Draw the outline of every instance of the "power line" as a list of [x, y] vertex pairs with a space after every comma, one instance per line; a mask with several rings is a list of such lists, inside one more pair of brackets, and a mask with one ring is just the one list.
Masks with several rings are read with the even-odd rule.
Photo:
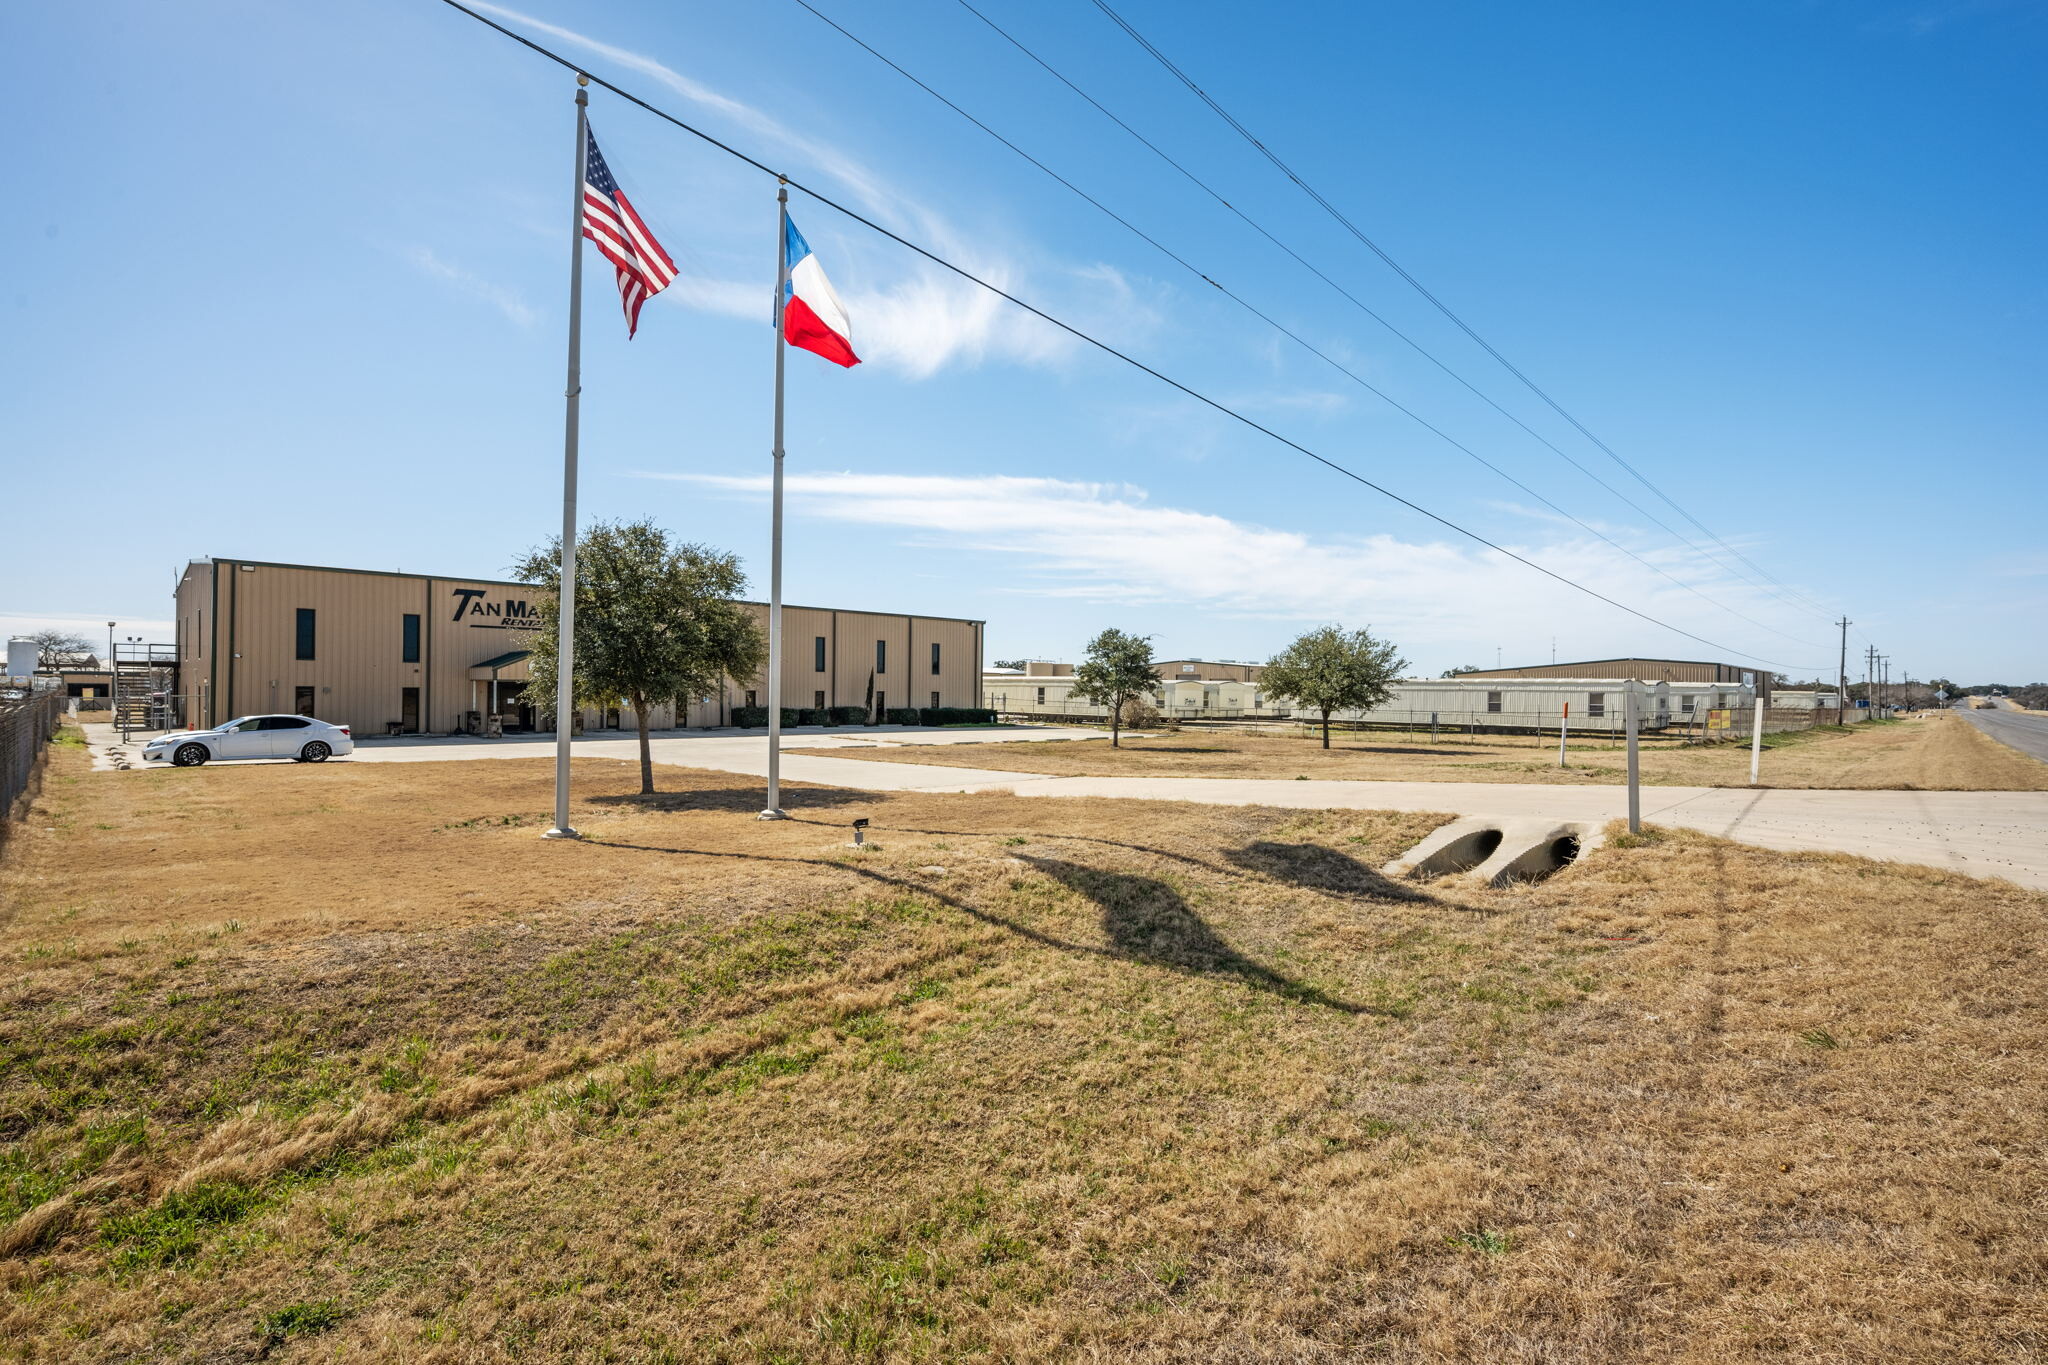
[[[1257, 137], [1104, 0], [1092, 0], [1096, 7], [1350, 234], [1370, 250], [1411, 287], [1563, 419], [1716, 544], [1785, 593], [1800, 596], [1719, 537], [1612, 448], [1479, 333]], [[1817, 610], [1829, 610], [1806, 598], [1804, 604]]]
[[581, 65], [454, 0], [441, 0], [446, 5], [685, 132], [788, 186], [949, 272], [993, 294], [1088, 345], [1249, 428], [1408, 509], [1553, 580], [1648, 623], [1719, 651], [1779, 667], [1793, 667], [1704, 637], [1653, 616], [1533, 561], [1379, 484], [1022, 299], [932, 251], [721, 140], [610, 81], [588, 73]]
[[[1484, 458], [1469, 446], [1453, 437], [1447, 432], [1397, 400], [1315, 345], [1302, 336], [1260, 309], [1212, 276], [1199, 268], [1094, 196], [1038, 158], [950, 98], [945, 95], [881, 51], [820, 10], [808, 0], [795, 0], [795, 2], [814, 16], [873, 57], [977, 128], [1087, 203], [1196, 277], [1217, 290], [1239, 306], [1340, 373], [1362, 388], [1366, 390], [1450, 445], [1519, 490], [1596, 538], [1650, 570], [1712, 605], [1757, 628], [1779, 636], [1800, 646], [1809, 646], [1811, 642], [1803, 640], [1746, 614], [1708, 595], [1692, 584], [1686, 582], [1617, 541], [1581, 519], [1545, 495], [1515, 477], [1499, 466]], [[1426, 357], [1430, 359], [1454, 378], [1462, 379], [1428, 352], [1387, 323], [1370, 309], [1359, 303], [1359, 307], [1383, 325]], [[1007, 39], [1008, 34], [988, 20], [964, 0], [960, 0], [962, 6]], [[1295, 255], [1293, 251], [1268, 233], [1267, 236], [1291, 255]], [[1328, 278], [1310, 264], [1309, 268], [1328, 282]], [[1487, 397], [1467, 383], [1466, 387], [1483, 398]], [[1505, 409], [1500, 409], [1498, 403], [1493, 406], [1519, 423], [1519, 419], [1513, 418], [1512, 414], [1507, 414]], [[1344, 293], [1347, 298], [1352, 297], [1334, 283], [1330, 282], [1340, 293]], [[1089, 98], [1076, 87], [1072, 87], [1085, 98]], [[1559, 450], [1561, 456], [1570, 461], [1570, 457]], [[1021, 49], [1034, 57], [1021, 44], [1017, 44]], [[1056, 76], [1059, 74], [1050, 67], [1045, 67]], [[1195, 178], [1184, 170], [1182, 174], [1189, 174], [1190, 180]], [[1220, 202], [1228, 203], [1217, 196]], [[1303, 259], [1296, 254], [1297, 260]], [[1530, 434], [1537, 435], [1532, 429]], [[1671, 532], [1676, 538], [1678, 533]], [[1523, 430], [1530, 430], [1525, 425]], [[1536, 439], [1543, 439], [1539, 434]], [[1354, 304], [1359, 302], [1353, 298]], [[1644, 510], [1637, 507], [1638, 512]], [[1650, 515], [1644, 511], [1645, 517]], [[1041, 60], [1040, 65], [1046, 65]], [[1113, 120], [1115, 115], [1109, 115]], [[1575, 466], [1577, 461], [1571, 461]], [[1630, 506], [1636, 506], [1631, 501]], [[1196, 180], [1197, 185], [1202, 183]], [[1246, 218], [1247, 223], [1252, 221]], [[1666, 530], [1671, 531], [1667, 525]], [[1308, 264], [1304, 259], [1303, 264]], [[1013, 43], [1017, 40], [1011, 39]], [[1099, 104], [1095, 107], [1101, 108]], [[1486, 400], [1491, 403], [1491, 399]]]
[[1711, 554], [1605, 480], [1393, 324], [1306, 257], [1252, 217], [1032, 50], [965, 0], [957, 2], [1158, 157], [1368, 317], [1610, 495], [1696, 553], [1713, 559]]

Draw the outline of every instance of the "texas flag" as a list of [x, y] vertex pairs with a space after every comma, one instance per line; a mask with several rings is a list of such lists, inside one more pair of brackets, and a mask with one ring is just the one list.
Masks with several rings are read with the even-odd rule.
[[850, 323], [844, 307], [813, 252], [793, 222], [785, 218], [785, 247], [788, 282], [783, 318], [784, 335], [789, 344], [806, 349], [846, 368], [860, 363], [852, 348]]

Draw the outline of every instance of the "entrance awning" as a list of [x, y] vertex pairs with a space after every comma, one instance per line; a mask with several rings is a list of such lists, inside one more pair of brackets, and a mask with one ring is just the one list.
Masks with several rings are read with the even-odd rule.
[[529, 680], [531, 650], [521, 650], [507, 653], [471, 666], [466, 674], [471, 680], [521, 682]]

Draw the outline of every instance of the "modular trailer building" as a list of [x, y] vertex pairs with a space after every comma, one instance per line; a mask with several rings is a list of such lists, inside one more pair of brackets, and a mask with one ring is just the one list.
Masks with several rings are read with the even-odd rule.
[[[525, 696], [531, 635], [543, 622], [533, 585], [485, 578], [449, 577], [207, 557], [189, 563], [175, 591], [178, 716], [188, 726], [210, 726], [249, 713], [297, 713], [352, 727], [356, 735], [463, 732], [483, 716], [499, 715], [508, 730], [546, 726], [552, 699]], [[875, 707], [978, 706], [984, 622], [979, 620], [785, 605], [782, 691], [786, 707], [866, 705], [871, 685]], [[719, 692], [653, 708], [655, 727], [726, 725], [734, 708], [767, 700], [764, 676], [728, 680]], [[582, 712], [584, 728], [633, 727], [630, 710], [610, 707]], [[765, 633], [767, 606], [749, 601], [749, 606]]]
[[[1751, 689], [1736, 684], [1678, 684], [1622, 678], [1478, 679], [1467, 675], [1449, 679], [1405, 679], [1395, 684], [1395, 695], [1383, 706], [1366, 711], [1334, 711], [1332, 721], [1383, 727], [1509, 732], [1556, 731], [1562, 723], [1574, 734], [1620, 734], [1625, 726], [1624, 696], [1632, 688], [1638, 697], [1638, 728], [1649, 733], [1703, 722], [1707, 711], [1747, 707], [1754, 699]], [[1259, 683], [1228, 678], [1163, 680], [1152, 704], [1164, 717], [1178, 721], [1225, 720], [1315, 720], [1315, 714], [1266, 694]], [[1058, 673], [1041, 664], [1034, 670], [992, 670], [983, 676], [984, 703], [1005, 715], [1034, 720], [1107, 721], [1107, 707], [1073, 698], [1071, 670]]]

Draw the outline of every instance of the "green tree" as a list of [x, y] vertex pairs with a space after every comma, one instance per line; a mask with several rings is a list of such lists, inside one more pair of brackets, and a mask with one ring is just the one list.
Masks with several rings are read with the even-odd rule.
[[[654, 793], [648, 710], [657, 702], [673, 699], [680, 712], [690, 697], [720, 688], [724, 676], [751, 677], [761, 668], [766, 650], [764, 636], [750, 614], [733, 600], [745, 590], [747, 580], [736, 556], [696, 544], [673, 542], [652, 522], [596, 523], [583, 532], [578, 545], [573, 693], [577, 705], [605, 706], [623, 697], [636, 711], [643, 795]], [[551, 701], [556, 694], [559, 651], [555, 604], [560, 592], [560, 544], [558, 536], [514, 565], [514, 575], [539, 587], [545, 599], [544, 626], [535, 633], [529, 690]], [[555, 717], [557, 725], [572, 724], [570, 717]]]
[[1337, 626], [1324, 626], [1301, 635], [1264, 667], [1259, 684], [1269, 695], [1321, 713], [1322, 747], [1330, 748], [1329, 716], [1336, 710], [1367, 710], [1382, 704], [1393, 696], [1393, 683], [1407, 664], [1391, 642], [1377, 640], [1367, 629], [1347, 633]]
[[1162, 685], [1153, 667], [1150, 637], [1134, 636], [1113, 628], [1104, 630], [1089, 643], [1085, 661], [1076, 668], [1071, 695], [1082, 700], [1109, 706], [1113, 747], [1120, 747], [1121, 722], [1125, 704], [1136, 697], [1156, 697]]
[[1462, 665], [1444, 671], [1440, 676], [1444, 678], [1454, 678], [1483, 671], [1477, 665]]

